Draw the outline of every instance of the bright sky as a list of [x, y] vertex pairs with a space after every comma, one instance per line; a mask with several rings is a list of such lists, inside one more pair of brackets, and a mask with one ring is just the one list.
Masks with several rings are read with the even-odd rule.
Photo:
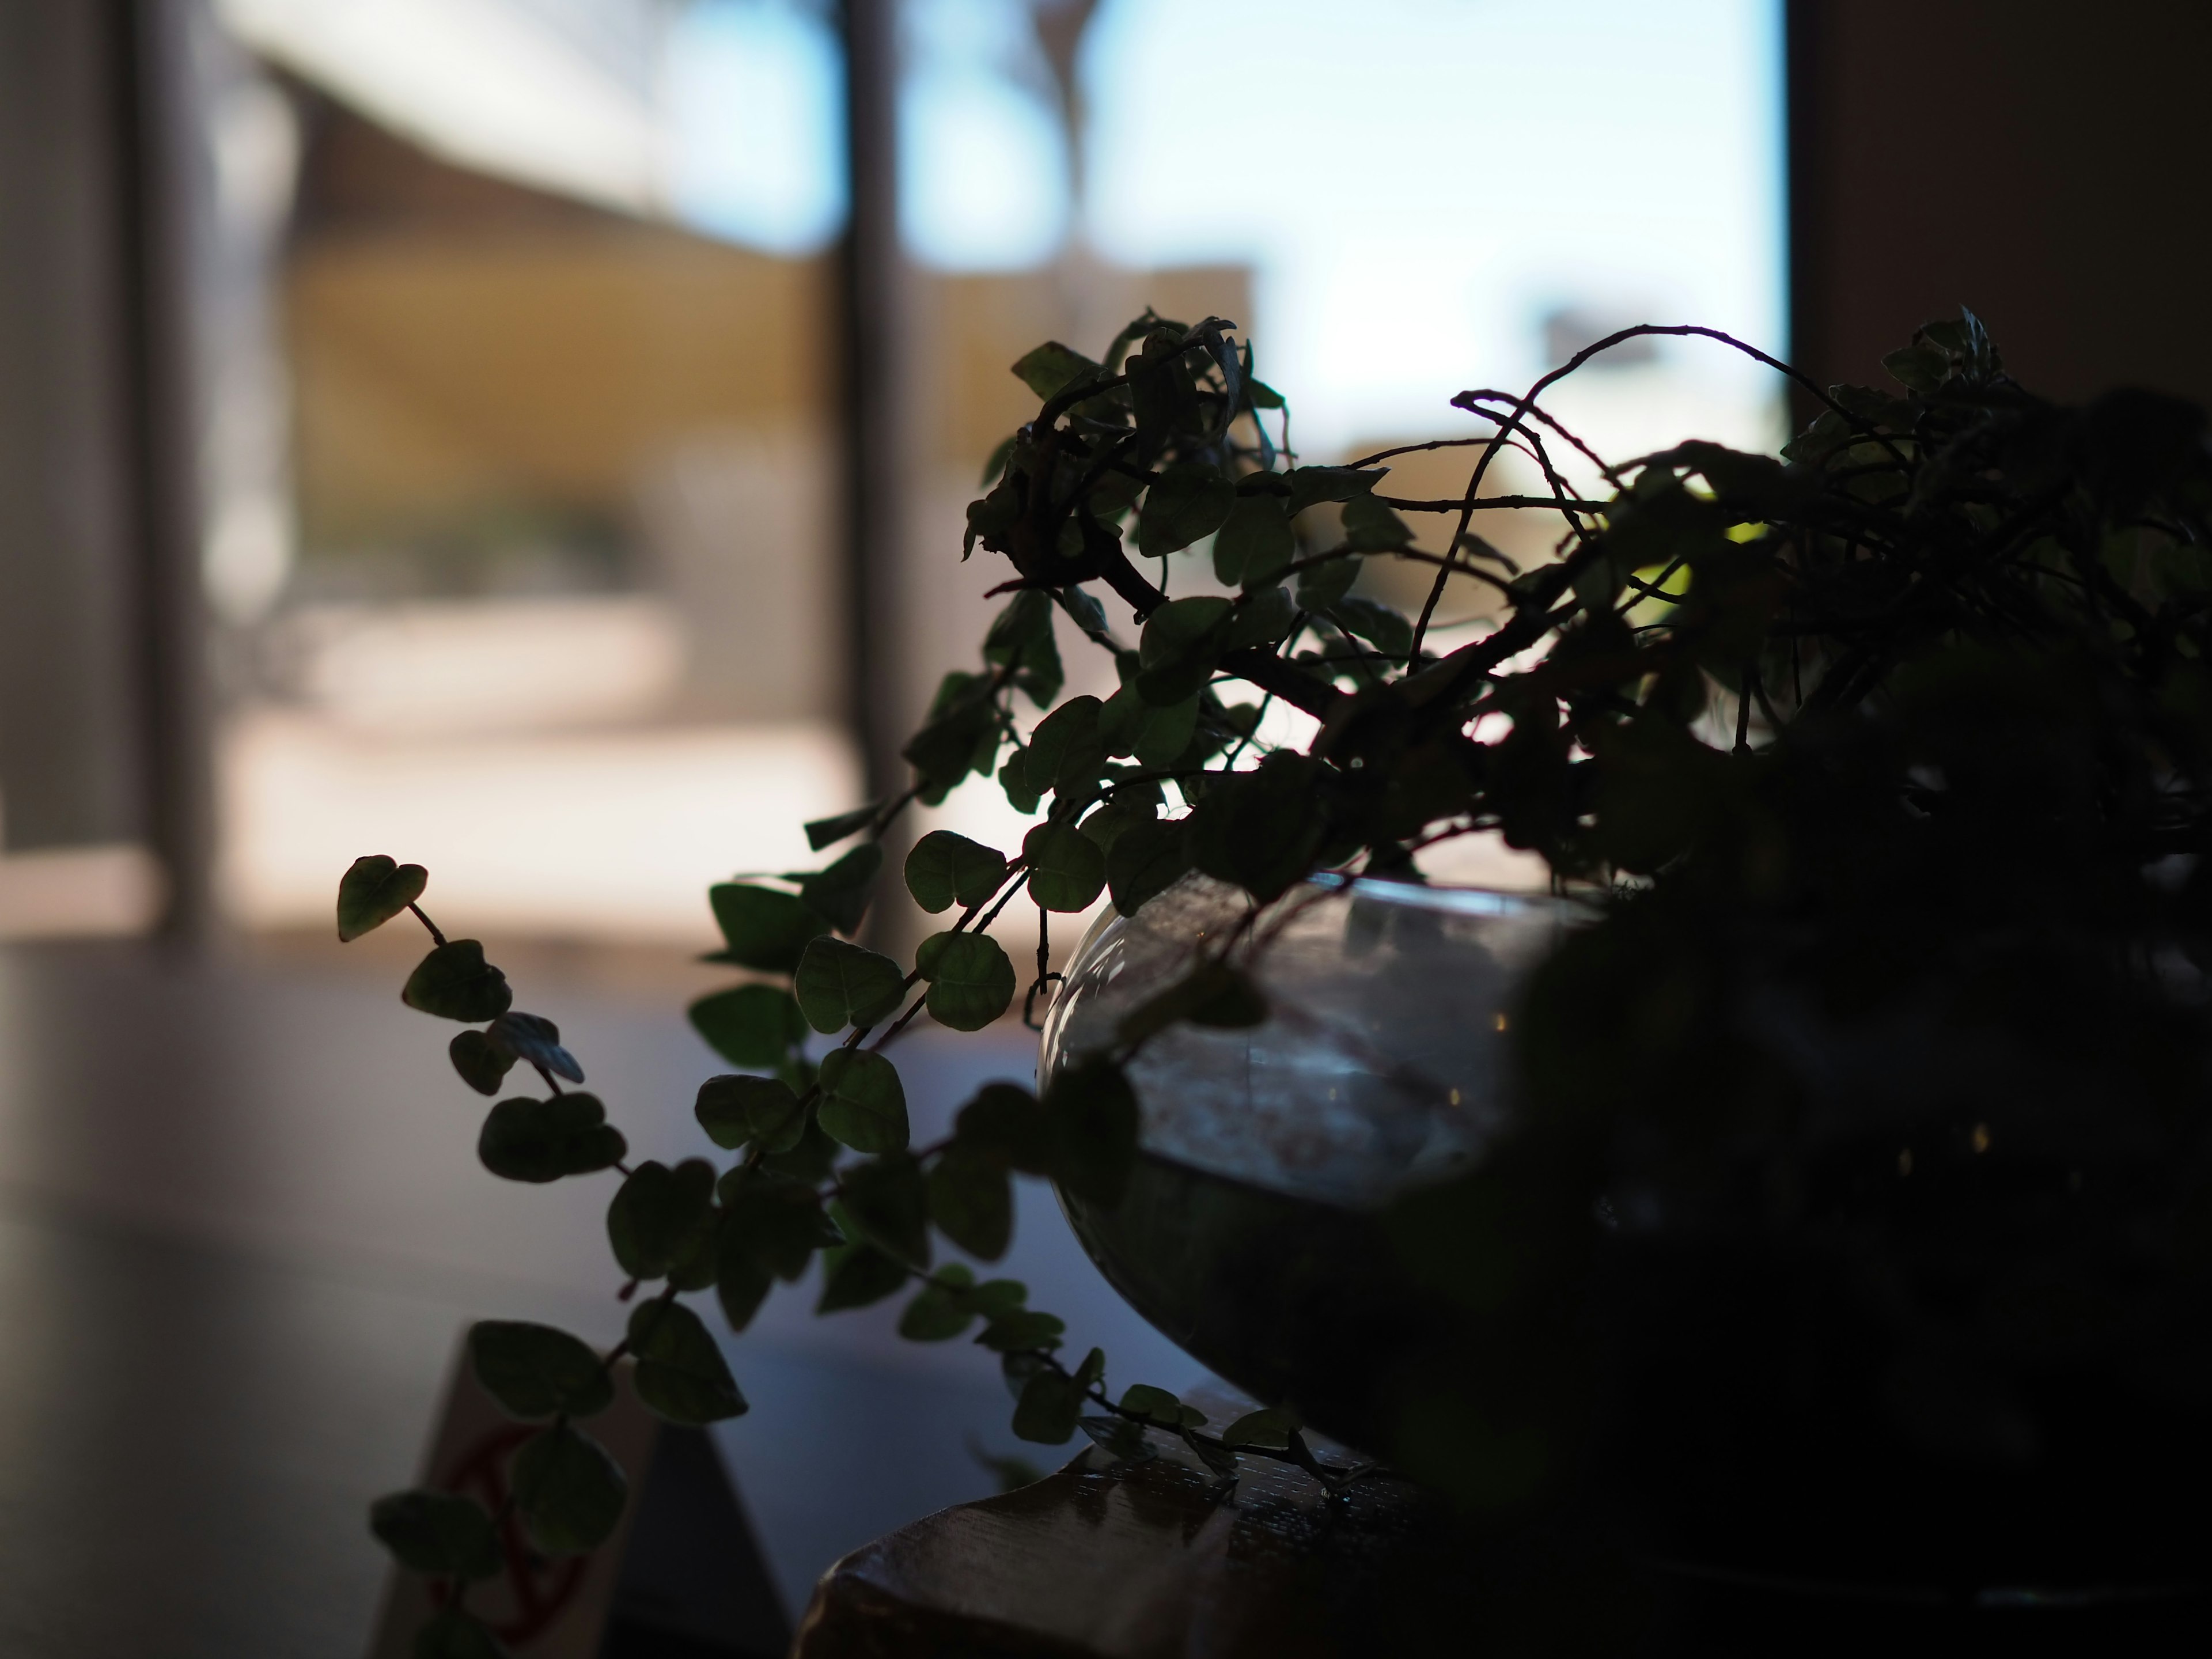
[[[1104, 0], [1085, 47], [1092, 184], [1083, 231], [1105, 257], [1135, 265], [1231, 260], [1255, 267], [1264, 371], [1292, 392], [1311, 443], [1434, 425], [1444, 401], [1476, 374], [1492, 383], [1522, 384], [1543, 368], [1541, 318], [1568, 305], [1606, 319], [1706, 321], [1772, 348], [1784, 343], [1779, 0]], [[1017, 0], [909, 0], [902, 211], [909, 243], [924, 261], [947, 269], [1017, 269], [1049, 258], [1068, 222], [1064, 165], [1044, 69]], [[724, 235], [785, 251], [822, 245], [839, 219], [835, 56], [819, 13], [804, 0], [701, 0], [679, 27], [675, 57], [684, 211]], [[1767, 383], [1711, 348], [1670, 348], [1669, 378], [1697, 404], [1766, 399]], [[1363, 322], [1384, 316], [1395, 332], [1380, 339]]]

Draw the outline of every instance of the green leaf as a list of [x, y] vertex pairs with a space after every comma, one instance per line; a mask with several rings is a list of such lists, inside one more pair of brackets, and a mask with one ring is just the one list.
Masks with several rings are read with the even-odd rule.
[[1320, 851], [1327, 822], [1321, 811], [1324, 768], [1309, 757], [1277, 754], [1254, 771], [1226, 776], [1207, 790], [1188, 820], [1194, 867], [1217, 878], [1238, 884], [1262, 903], [1277, 896], [1309, 872]]
[[1024, 1389], [1012, 1417], [1012, 1431], [1018, 1438], [1036, 1443], [1060, 1444], [1073, 1437], [1085, 1396], [1071, 1378], [1048, 1369], [1032, 1376]]
[[1026, 1300], [1027, 1288], [1022, 1282], [1007, 1279], [991, 1279], [976, 1285], [969, 1293], [969, 1302], [985, 1320], [998, 1320], [1023, 1307]]
[[1128, 829], [1140, 823], [1155, 822], [1159, 809], [1155, 803], [1142, 799], [1135, 791], [1122, 790], [1112, 801], [1085, 816], [1079, 827], [1109, 856], [1114, 842]]
[[1883, 356], [1882, 366], [1892, 376], [1913, 392], [1923, 394], [1935, 392], [1948, 376], [1949, 363], [1944, 352], [1926, 345], [1910, 345]]
[[663, 1278], [687, 1251], [708, 1218], [715, 1185], [715, 1170], [705, 1159], [686, 1159], [672, 1169], [657, 1161], [646, 1161], [633, 1170], [611, 1200], [607, 1214], [607, 1230], [613, 1254], [624, 1272], [637, 1279]]
[[926, 1004], [931, 1017], [939, 1024], [956, 1030], [974, 1031], [991, 1024], [1007, 1011], [1016, 988], [1015, 969], [1002, 946], [987, 933], [943, 932], [923, 940], [916, 953], [917, 968], [929, 984]]
[[788, 973], [795, 968], [808, 941], [825, 931], [824, 918], [798, 896], [751, 884], [720, 884], [709, 889], [710, 906], [727, 945], [722, 957], [734, 964], [770, 973]]
[[742, 1415], [749, 1409], [719, 1348], [705, 1325], [690, 1308], [672, 1300], [655, 1298], [641, 1304], [632, 1313], [628, 1328], [629, 1344], [637, 1360], [633, 1382], [640, 1400], [663, 1419], [685, 1426], [700, 1426]]
[[1106, 867], [1115, 908], [1123, 916], [1133, 915], [1141, 905], [1177, 881], [1193, 866], [1186, 824], [1180, 821], [1134, 823], [1116, 839], [1107, 854]]
[[515, 1060], [534, 1066], [574, 1083], [583, 1083], [586, 1076], [571, 1054], [560, 1044], [558, 1030], [553, 1022], [540, 1016], [511, 1011], [493, 1020], [483, 1034], [489, 1044]]
[[867, 1240], [904, 1262], [926, 1267], [929, 1261], [928, 1211], [924, 1179], [920, 1165], [902, 1151], [848, 1167], [842, 1172], [842, 1204], [846, 1212]]
[[1052, 1145], [1049, 1123], [1034, 1094], [1017, 1084], [1000, 1082], [985, 1085], [959, 1112], [955, 1125], [956, 1144], [990, 1152], [998, 1161], [1025, 1173], [1045, 1176], [1051, 1170]]
[[797, 1146], [787, 1152], [771, 1154], [763, 1160], [763, 1167], [815, 1185], [827, 1179], [842, 1152], [838, 1144], [823, 1131], [815, 1115], [810, 1115], [805, 1128]]
[[1198, 963], [1182, 978], [1146, 1001], [1119, 1021], [1116, 1035], [1123, 1043], [1134, 1046], [1181, 1020], [1217, 1028], [1245, 1028], [1263, 1024], [1268, 1015], [1267, 1000], [1247, 974], [1227, 963], [1209, 961]]
[[694, 1002], [688, 1010], [690, 1020], [701, 1036], [725, 1059], [738, 1066], [766, 1068], [781, 1064], [792, 1049], [805, 1040], [807, 1026], [799, 1004], [790, 993], [776, 986], [753, 984], [710, 994]]
[[840, 1048], [824, 1057], [820, 1077], [822, 1094], [817, 1116], [823, 1130], [836, 1141], [862, 1154], [881, 1154], [903, 1149], [908, 1138], [908, 1114], [902, 1086], [896, 1067], [884, 1056], [856, 1049]]
[[1290, 1445], [1290, 1436], [1300, 1426], [1297, 1417], [1285, 1407], [1269, 1407], [1248, 1413], [1233, 1421], [1219, 1437], [1231, 1448], [1248, 1448], [1259, 1450], [1287, 1451]]
[[1410, 528], [1397, 514], [1370, 494], [1362, 494], [1347, 501], [1342, 514], [1346, 545], [1362, 553], [1402, 550], [1411, 546], [1413, 538]]
[[1036, 347], [1018, 360], [1011, 370], [1042, 400], [1048, 401], [1085, 376], [1100, 373], [1100, 365], [1055, 340]]
[[939, 1271], [908, 1304], [898, 1324], [900, 1336], [915, 1341], [940, 1341], [961, 1335], [973, 1322], [977, 1314], [967, 1294], [972, 1285], [972, 1273], [960, 1264], [951, 1264]]
[[1071, 698], [1040, 723], [1031, 736], [1023, 763], [1027, 782], [1039, 789], [1054, 788], [1064, 795], [1079, 791], [1088, 793], [1105, 760], [1105, 750], [1097, 727], [1102, 705], [1097, 698], [1086, 695]]
[[1012, 1224], [1012, 1202], [1006, 1158], [970, 1141], [957, 1139], [938, 1158], [927, 1177], [927, 1206], [932, 1219], [945, 1237], [960, 1249], [982, 1261], [994, 1261], [1002, 1256], [1010, 1241]]
[[890, 957], [823, 934], [811, 942], [799, 962], [793, 986], [801, 1012], [815, 1030], [828, 1035], [849, 1025], [870, 1026], [897, 1011], [903, 995], [905, 977]]
[[718, 1235], [715, 1261], [715, 1287], [718, 1302], [732, 1332], [743, 1332], [755, 1316], [772, 1287], [773, 1277], [761, 1266], [726, 1224]]
[[603, 1103], [589, 1093], [571, 1092], [544, 1100], [524, 1097], [503, 1100], [491, 1109], [479, 1133], [478, 1153], [487, 1170], [506, 1179], [539, 1184], [608, 1168], [623, 1160], [628, 1148], [622, 1134], [606, 1123]]
[[1294, 538], [1283, 501], [1269, 494], [1240, 495], [1216, 537], [1213, 550], [1215, 574], [1224, 585], [1255, 588], [1276, 582], [1294, 556]]
[[449, 1606], [438, 1611], [417, 1632], [410, 1650], [412, 1659], [510, 1659], [510, 1651], [486, 1626], [464, 1609]]
[[1385, 475], [1387, 469], [1360, 471], [1344, 467], [1306, 466], [1297, 468], [1285, 475], [1290, 487], [1289, 512], [1292, 517], [1310, 506], [1322, 502], [1346, 502], [1370, 493]]
[[1106, 859], [1096, 843], [1073, 825], [1049, 822], [1035, 826], [1024, 839], [1023, 857], [1030, 872], [1027, 886], [1033, 899], [1044, 909], [1069, 913], [1085, 910], [1097, 896], [1106, 881]]
[[881, 844], [871, 841], [854, 848], [823, 870], [796, 877], [802, 901], [842, 933], [851, 935], [858, 930], [884, 859]]
[[825, 1252], [823, 1288], [817, 1306], [817, 1315], [869, 1305], [898, 1291], [908, 1281], [907, 1269], [898, 1261], [868, 1242], [854, 1241]]
[[1108, 1208], [1119, 1204], [1134, 1166], [1140, 1117], [1135, 1096], [1121, 1068], [1106, 1058], [1093, 1056], [1060, 1073], [1048, 1087], [1042, 1103], [1052, 1134], [1052, 1176], [1058, 1184], [1079, 1197]]
[[[902, 755], [916, 770], [926, 802], [940, 800], [975, 768], [979, 750], [994, 742], [997, 726], [991, 702], [981, 695], [964, 695], [955, 699], [944, 713], [933, 718], [902, 750]], [[971, 682], [975, 677], [962, 675], [961, 679]]]
[[417, 1489], [391, 1494], [378, 1499], [371, 1508], [371, 1530], [400, 1565], [414, 1571], [431, 1576], [481, 1579], [498, 1574], [503, 1564], [491, 1517], [476, 1499], [456, 1494]]
[[1298, 607], [1311, 613], [1325, 612], [1336, 605], [1348, 592], [1359, 575], [1362, 562], [1357, 555], [1346, 555], [1308, 566], [1299, 572], [1296, 584], [1296, 601]]
[[1182, 1402], [1173, 1393], [1149, 1385], [1133, 1384], [1125, 1392], [1120, 1404], [1123, 1411], [1138, 1413], [1153, 1423], [1174, 1430], [1201, 1428], [1207, 1419], [1203, 1413]]
[[337, 922], [340, 942], [349, 942], [376, 928], [417, 900], [427, 886], [427, 870], [416, 864], [400, 865], [389, 856], [379, 854], [357, 858], [342, 877], [337, 903]]
[[1054, 597], [1079, 629], [1096, 639], [1105, 635], [1108, 630], [1108, 620], [1103, 608], [1097, 599], [1079, 586], [1066, 586], [1056, 591]]
[[1141, 1425], [1119, 1417], [1083, 1416], [1079, 1425], [1091, 1439], [1117, 1462], [1143, 1462], [1155, 1458], [1158, 1455]]
[[1255, 647], [1275, 650], [1289, 632], [1298, 610], [1287, 590], [1277, 586], [1249, 592], [1243, 603], [1237, 607], [1224, 642], [1224, 650]]
[[710, 1211], [681, 1248], [666, 1276], [666, 1283], [678, 1292], [699, 1291], [716, 1285], [718, 1276], [718, 1242], [722, 1229], [718, 1224], [719, 1218]]
[[1368, 641], [1385, 655], [1402, 660], [1412, 648], [1412, 625], [1401, 613], [1391, 606], [1358, 597], [1347, 597], [1339, 601], [1330, 612], [1331, 618], [1350, 632]]
[[800, 1178], [769, 1169], [740, 1169], [731, 1172], [721, 1182], [721, 1196], [726, 1213], [720, 1234], [728, 1249], [769, 1274], [793, 1282], [802, 1277], [816, 1250], [842, 1243], [842, 1236], [830, 1223], [812, 1184]]
[[479, 1093], [488, 1096], [495, 1094], [502, 1079], [515, 1062], [513, 1055], [494, 1046], [482, 1032], [471, 1028], [458, 1033], [449, 1044], [449, 1059], [461, 1079]]
[[1008, 803], [1017, 813], [1025, 817], [1035, 812], [1042, 799], [1042, 788], [1030, 782], [1026, 765], [1028, 752], [1026, 749], [1016, 748], [999, 769], [999, 782]]
[[627, 1492], [627, 1481], [615, 1459], [597, 1441], [571, 1425], [557, 1425], [535, 1436], [517, 1452], [511, 1470], [511, 1489], [527, 1534], [539, 1549], [552, 1555], [585, 1553], [604, 1542], [619, 1522]]
[[1219, 529], [1237, 501], [1234, 483], [1212, 466], [1180, 464], [1168, 467], [1151, 487], [1140, 512], [1134, 538], [1137, 549], [1146, 556], [1161, 557], [1188, 545]]
[[1170, 767], [1188, 745], [1196, 727], [1200, 699], [1195, 693], [1182, 702], [1156, 708], [1139, 696], [1134, 682], [1123, 685], [1104, 706], [1100, 714], [1099, 729], [1103, 746], [1109, 756], [1133, 756], [1145, 766], [1158, 769]]
[[422, 1012], [472, 1024], [490, 1021], [508, 1010], [513, 996], [503, 972], [485, 962], [481, 944], [475, 940], [455, 940], [434, 948], [415, 968], [402, 991], [403, 1002]]
[[1012, 669], [1014, 682], [1040, 708], [1049, 706], [1060, 690], [1065, 677], [1052, 626], [1053, 603], [1049, 592], [1034, 588], [1018, 593], [994, 620], [984, 640], [983, 657], [993, 666]]
[[1004, 880], [1009, 862], [1001, 852], [951, 831], [940, 830], [929, 832], [918, 841], [906, 860], [903, 874], [909, 892], [926, 912], [937, 915], [956, 905], [972, 907], [988, 902]]
[[586, 1418], [605, 1409], [614, 1397], [611, 1381], [599, 1355], [580, 1339], [551, 1327], [523, 1322], [480, 1321], [470, 1328], [468, 1344], [473, 1370], [478, 1381], [508, 1415], [527, 1420], [562, 1414]]
[[1210, 679], [1225, 644], [1231, 620], [1231, 601], [1219, 596], [1200, 596], [1171, 601], [1156, 610], [1146, 621], [1139, 649], [1140, 673], [1135, 684], [1147, 702], [1163, 706], [1180, 702], [1198, 693]]
[[796, 1092], [782, 1079], [742, 1075], [726, 1075], [712, 1078], [700, 1086], [695, 1104], [695, 1116], [715, 1145], [732, 1151], [757, 1139], [769, 1152], [788, 1151], [798, 1144], [805, 1127], [805, 1112]]
[[808, 822], [804, 825], [811, 849], [817, 852], [872, 825], [882, 808], [881, 801], [836, 816]]
[[1056, 1316], [1017, 1306], [989, 1316], [986, 1329], [975, 1339], [979, 1345], [1002, 1353], [1029, 1350], [1048, 1350], [1059, 1348], [1065, 1329], [1064, 1322]]

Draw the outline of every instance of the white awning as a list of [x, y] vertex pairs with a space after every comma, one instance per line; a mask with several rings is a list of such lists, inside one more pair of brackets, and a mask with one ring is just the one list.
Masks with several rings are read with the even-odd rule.
[[244, 45], [425, 148], [465, 166], [620, 210], [658, 216], [667, 210], [668, 144], [653, 94], [659, 54], [653, 0], [217, 0], [219, 16]]

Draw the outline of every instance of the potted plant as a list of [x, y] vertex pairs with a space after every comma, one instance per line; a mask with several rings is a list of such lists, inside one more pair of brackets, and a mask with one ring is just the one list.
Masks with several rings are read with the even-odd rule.
[[[1008, 596], [972, 669], [948, 674], [907, 755], [905, 793], [807, 829], [823, 868], [712, 891], [729, 963], [755, 977], [694, 1006], [694, 1024], [741, 1071], [702, 1088], [698, 1120], [724, 1158], [635, 1164], [548, 1024], [519, 1012], [477, 945], [436, 935], [405, 999], [457, 1022], [455, 1069], [488, 1096], [525, 1066], [548, 1088], [492, 1107], [480, 1147], [495, 1175], [539, 1182], [620, 1168], [609, 1239], [638, 1300], [617, 1356], [543, 1328], [488, 1322], [471, 1337], [477, 1376], [517, 1413], [547, 1424], [516, 1458], [515, 1504], [544, 1547], [588, 1549], [621, 1508], [618, 1480], [583, 1425], [621, 1354], [654, 1410], [702, 1423], [744, 1408], [690, 1293], [712, 1294], [733, 1329], [820, 1255], [823, 1312], [906, 1295], [900, 1329], [921, 1340], [975, 1334], [1019, 1385], [1016, 1434], [1140, 1456], [1146, 1428], [1176, 1435], [1227, 1482], [1251, 1455], [1351, 1478], [1308, 1444], [1304, 1421], [1450, 1493], [1481, 1528], [1611, 1540], [1650, 1559], [1844, 1586], [2009, 1591], [2193, 1583], [2203, 1540], [2163, 1504], [2205, 1467], [2212, 1203], [2205, 1098], [2212, 871], [2200, 865], [2212, 748], [2212, 477], [2199, 410], [2142, 392], [2061, 410], [2014, 386], [1972, 316], [1928, 325], [1888, 362], [1894, 390], [1822, 389], [1715, 330], [1644, 326], [1609, 337], [1521, 395], [1468, 392], [1470, 483], [1449, 502], [1393, 497], [1385, 453], [1343, 467], [1297, 465], [1273, 392], [1219, 319], [1188, 327], [1146, 313], [1097, 363], [1054, 343], [1016, 365], [1042, 406], [998, 454], [968, 527]], [[1543, 407], [1543, 392], [1600, 350], [1649, 334], [1702, 337], [1793, 376], [1821, 411], [1778, 460], [1699, 442], [1607, 464]], [[1004, 1253], [1018, 1174], [1050, 1177], [1109, 1277], [1267, 1408], [1222, 1425], [1145, 1384], [1120, 1389], [1018, 1285], [934, 1255], [933, 1237], [983, 1264]], [[1042, 927], [1111, 897], [1053, 1006], [1042, 1091], [986, 1088], [940, 1145], [912, 1147], [891, 1042], [921, 1013], [961, 1030], [1052, 1002]], [[924, 835], [902, 872], [921, 908], [950, 921], [903, 963], [854, 942], [903, 810], [991, 784], [1038, 821], [1017, 849]], [[468, 1500], [416, 1492], [384, 1500], [376, 1524], [405, 1563], [451, 1581], [434, 1651], [489, 1651], [465, 1606], [492, 1520]], [[1423, 855], [1451, 838], [1495, 831], [1549, 862], [1555, 899], [1465, 899], [1426, 886]], [[425, 874], [378, 857], [349, 871], [338, 902], [342, 938], [412, 908]], [[1522, 570], [1479, 533], [1485, 513], [1536, 505], [1558, 514], [1558, 556]], [[1115, 660], [1114, 696], [1065, 696], [1054, 611]], [[1495, 627], [1442, 649], [1432, 612], [1455, 574], [1495, 592]], [[1433, 571], [1429, 604], [1413, 618], [1360, 593], [1362, 562], [1381, 557]], [[1146, 1262], [1174, 1212], [1177, 1260], [1219, 1269], [1193, 1307], [1170, 1307]], [[1326, 1253], [1260, 1244], [1281, 1200], [1342, 1224]], [[1036, 908], [1041, 946], [1030, 983], [987, 928], [1017, 902]], [[1167, 559], [1210, 538], [1214, 591], [1170, 597]], [[1484, 493], [1506, 447], [1535, 462], [1540, 498]], [[1303, 1175], [1249, 1121], [1263, 1108], [1304, 1136]], [[1212, 1196], [1200, 1211], [1144, 1197], [1188, 1176]], [[1406, 514], [1448, 522], [1448, 551], [1417, 548]], [[1244, 1083], [1212, 1090], [1206, 1067], [1233, 1050]], [[1557, 462], [1571, 451], [1604, 483], [1586, 495]]]

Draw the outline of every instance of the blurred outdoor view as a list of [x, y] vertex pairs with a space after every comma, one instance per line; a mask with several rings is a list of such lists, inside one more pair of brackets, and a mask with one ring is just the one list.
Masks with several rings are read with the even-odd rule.
[[[427, 863], [441, 921], [489, 935], [705, 948], [708, 882], [809, 862], [800, 822], [859, 804], [861, 771], [845, 725], [831, 258], [844, 215], [838, 46], [825, 0], [219, 0], [224, 36], [208, 44], [217, 210], [205, 579], [221, 623], [222, 892], [237, 921], [256, 931], [325, 930], [337, 873], [368, 850]], [[1778, 0], [907, 0], [900, 121], [902, 225], [913, 268], [900, 682], [917, 713], [941, 670], [972, 658], [999, 570], [959, 559], [963, 513], [987, 456], [1033, 405], [1007, 366], [1052, 336], [1094, 355], [1144, 305], [1188, 322], [1214, 313], [1247, 327], [1308, 461], [1487, 429], [1447, 404], [1465, 386], [1516, 387], [1626, 321], [1701, 321], [1784, 349]], [[1690, 434], [1761, 447], [1780, 437], [1774, 384], [1717, 346], [1672, 341], [1620, 354], [1562, 387], [1553, 406], [1601, 450], [1628, 456]], [[1466, 466], [1446, 453], [1401, 461], [1393, 494], [1455, 495]], [[989, 840], [1010, 835], [995, 790], [972, 783], [939, 818]], [[1535, 525], [1493, 538], [1539, 557], [1553, 532]], [[1377, 571], [1377, 597], [1419, 603]]]

